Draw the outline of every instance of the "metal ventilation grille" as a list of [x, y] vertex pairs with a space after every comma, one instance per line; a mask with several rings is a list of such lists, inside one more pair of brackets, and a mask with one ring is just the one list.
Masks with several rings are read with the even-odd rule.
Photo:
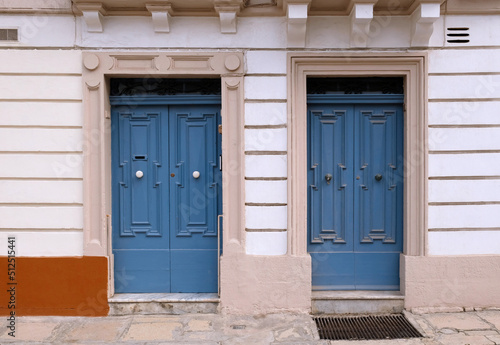
[[470, 42], [469, 37], [469, 28], [463, 27], [449, 27], [451, 28], [447, 28], [447, 42], [450, 43], [463, 44], [468, 43]]
[[406, 319], [403, 315], [397, 315], [365, 316], [341, 317], [318, 317], [314, 318], [319, 332], [320, 339], [337, 340], [368, 340], [391, 339], [412, 338], [423, 337]]
[[18, 41], [18, 29], [0, 29], [0, 41]]

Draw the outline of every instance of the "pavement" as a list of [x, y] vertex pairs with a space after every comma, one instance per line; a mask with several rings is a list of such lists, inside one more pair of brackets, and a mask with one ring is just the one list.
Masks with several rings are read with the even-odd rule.
[[313, 320], [310, 315], [276, 314], [249, 316], [241, 316], [214, 314], [156, 315], [140, 315], [97, 317], [17, 317], [16, 323], [15, 339], [8, 335], [6, 316], [1, 318], [0, 344], [142, 344], [182, 344], [227, 345], [237, 344], [260, 345], [274, 344], [307, 345], [311, 344], [334, 345], [397, 345], [401, 344], [416, 345], [420, 344], [431, 345], [467, 345], [500, 344], [500, 310], [477, 311], [452, 313], [417, 314], [405, 313], [410, 322], [425, 336], [421, 338], [389, 340], [353, 341], [338, 341], [320, 340]]

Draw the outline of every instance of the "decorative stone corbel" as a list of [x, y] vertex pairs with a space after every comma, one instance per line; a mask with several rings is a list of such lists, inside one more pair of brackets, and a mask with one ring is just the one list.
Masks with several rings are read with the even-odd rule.
[[287, 41], [288, 47], [303, 48], [306, 44], [306, 36], [307, 22], [308, 12], [310, 1], [304, 0], [299, 2], [297, 1], [287, 1]]
[[83, 14], [83, 18], [87, 26], [88, 32], [103, 32], [103, 28], [102, 21], [104, 15], [106, 15], [106, 12], [102, 4], [103, 3], [79, 3], [75, 5]]
[[441, 2], [435, 2], [431, 3], [421, 3], [414, 11], [411, 16], [412, 27], [411, 36], [411, 46], [416, 47], [425, 47], [429, 46], [429, 41], [434, 29], [434, 23], [440, 16], [440, 10]]
[[356, 0], [351, 2], [350, 21], [351, 22], [350, 29], [350, 46], [360, 48], [366, 48], [367, 46], [369, 35], [370, 25], [373, 18], [373, 9], [375, 4], [377, 0]]
[[170, 29], [169, 23], [172, 10], [171, 4], [168, 1], [163, 4], [157, 4], [159, 3], [151, 4], [146, 4], [147, 11], [151, 12], [154, 29], [155, 32], [160, 33], [169, 33]]
[[220, 23], [221, 33], [230, 34], [237, 32], [237, 15], [240, 11], [243, 5], [243, 1], [217, 1], [214, 3], [214, 7], [220, 18]]

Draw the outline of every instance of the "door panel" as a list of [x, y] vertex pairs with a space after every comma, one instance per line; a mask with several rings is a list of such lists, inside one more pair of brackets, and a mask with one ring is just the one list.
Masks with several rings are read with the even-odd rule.
[[[114, 108], [112, 112], [113, 229], [113, 250], [115, 266], [115, 289], [116, 293], [135, 292], [217, 292], [217, 215], [221, 210], [221, 173], [219, 169], [220, 139], [217, 129], [220, 118], [219, 107], [203, 105], [179, 106], [137, 106], [133, 111]], [[196, 169], [201, 175], [195, 179], [192, 174]], [[140, 171], [143, 175], [135, 175]]]
[[[399, 255], [402, 250], [403, 180], [403, 116], [401, 104], [337, 104], [329, 102], [324, 104], [309, 104], [308, 109], [308, 228], [309, 236], [308, 247], [313, 263], [313, 290], [369, 289], [374, 290], [399, 290]], [[326, 180], [326, 174], [333, 175], [329, 184]]]
[[[176, 200], [171, 209], [171, 228], [172, 292], [206, 292], [207, 287], [212, 291], [217, 291], [217, 214], [221, 207], [221, 175], [218, 164], [219, 156], [218, 145], [206, 143], [217, 143], [219, 111], [216, 107], [202, 107], [170, 106], [170, 122], [179, 130], [171, 133], [171, 140], [170, 144], [172, 148], [171, 167], [170, 171], [175, 173], [175, 178], [171, 178], [171, 200]], [[193, 178], [193, 172], [199, 172], [199, 178]]]
[[357, 106], [355, 112], [358, 119], [356, 119], [357, 127], [354, 154], [354, 168], [356, 176], [361, 176], [354, 181], [358, 196], [355, 198], [354, 227], [360, 232], [355, 245], [355, 250], [366, 251], [402, 251], [402, 240], [398, 238], [402, 222], [402, 171], [403, 161], [398, 159], [402, 156], [402, 144], [398, 129], [402, 130], [402, 114], [392, 107], [388, 106], [371, 106], [369, 111], [365, 106]]
[[[115, 286], [117, 292], [153, 292], [170, 289], [170, 260], [168, 231], [165, 235], [161, 225], [168, 220], [163, 211], [169, 207], [168, 186], [160, 172], [163, 163], [168, 161], [168, 156], [162, 149], [162, 145], [168, 138], [168, 122], [163, 120], [168, 113], [158, 107], [141, 107], [141, 109], [133, 112], [114, 111], [112, 120], [115, 125], [112, 129], [113, 153], [112, 157], [113, 173], [113, 193], [114, 197], [113, 214], [121, 216], [113, 218], [113, 250], [115, 266]], [[140, 179], [136, 175], [139, 170], [145, 174]]]
[[[309, 136], [308, 154], [309, 158], [308, 179], [310, 181], [308, 190], [309, 198], [309, 208], [315, 211], [310, 213], [309, 224], [310, 243], [322, 244], [323, 250], [334, 249], [344, 251], [353, 249], [352, 236], [352, 188], [352, 169], [347, 169], [348, 160], [352, 153], [352, 143], [347, 138], [352, 138], [352, 109], [312, 106], [310, 109], [309, 126], [314, 134]], [[327, 173], [333, 177], [329, 183], [326, 179]], [[342, 209], [346, 212], [333, 212], [333, 209]]]

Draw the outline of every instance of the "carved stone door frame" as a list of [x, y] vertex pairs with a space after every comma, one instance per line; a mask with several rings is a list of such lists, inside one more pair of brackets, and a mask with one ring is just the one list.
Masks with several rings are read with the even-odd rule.
[[[405, 159], [404, 208], [404, 255], [417, 256], [426, 255], [427, 217], [427, 155], [428, 151], [427, 136], [427, 56], [425, 52], [417, 53], [358, 53], [345, 52], [341, 53], [288, 53], [288, 176], [291, 177], [288, 187], [288, 222], [289, 238], [288, 247], [293, 255], [307, 255], [307, 106], [306, 77], [368, 77], [373, 76], [404, 77], [405, 99], [404, 149]], [[403, 280], [400, 285], [404, 288]]]
[[83, 183], [84, 187], [84, 256], [104, 256], [109, 258], [109, 295], [113, 295], [113, 271], [111, 243], [111, 129], [109, 93], [109, 78], [114, 77], [153, 78], [184, 77], [221, 77], [222, 91], [222, 156], [224, 164], [223, 175], [223, 246], [224, 253], [244, 253], [244, 143], [243, 139], [244, 121], [243, 72], [243, 53], [234, 52], [204, 52], [182, 53], [156, 52], [83, 52], [83, 75], [84, 143], [83, 147], [84, 165]]

